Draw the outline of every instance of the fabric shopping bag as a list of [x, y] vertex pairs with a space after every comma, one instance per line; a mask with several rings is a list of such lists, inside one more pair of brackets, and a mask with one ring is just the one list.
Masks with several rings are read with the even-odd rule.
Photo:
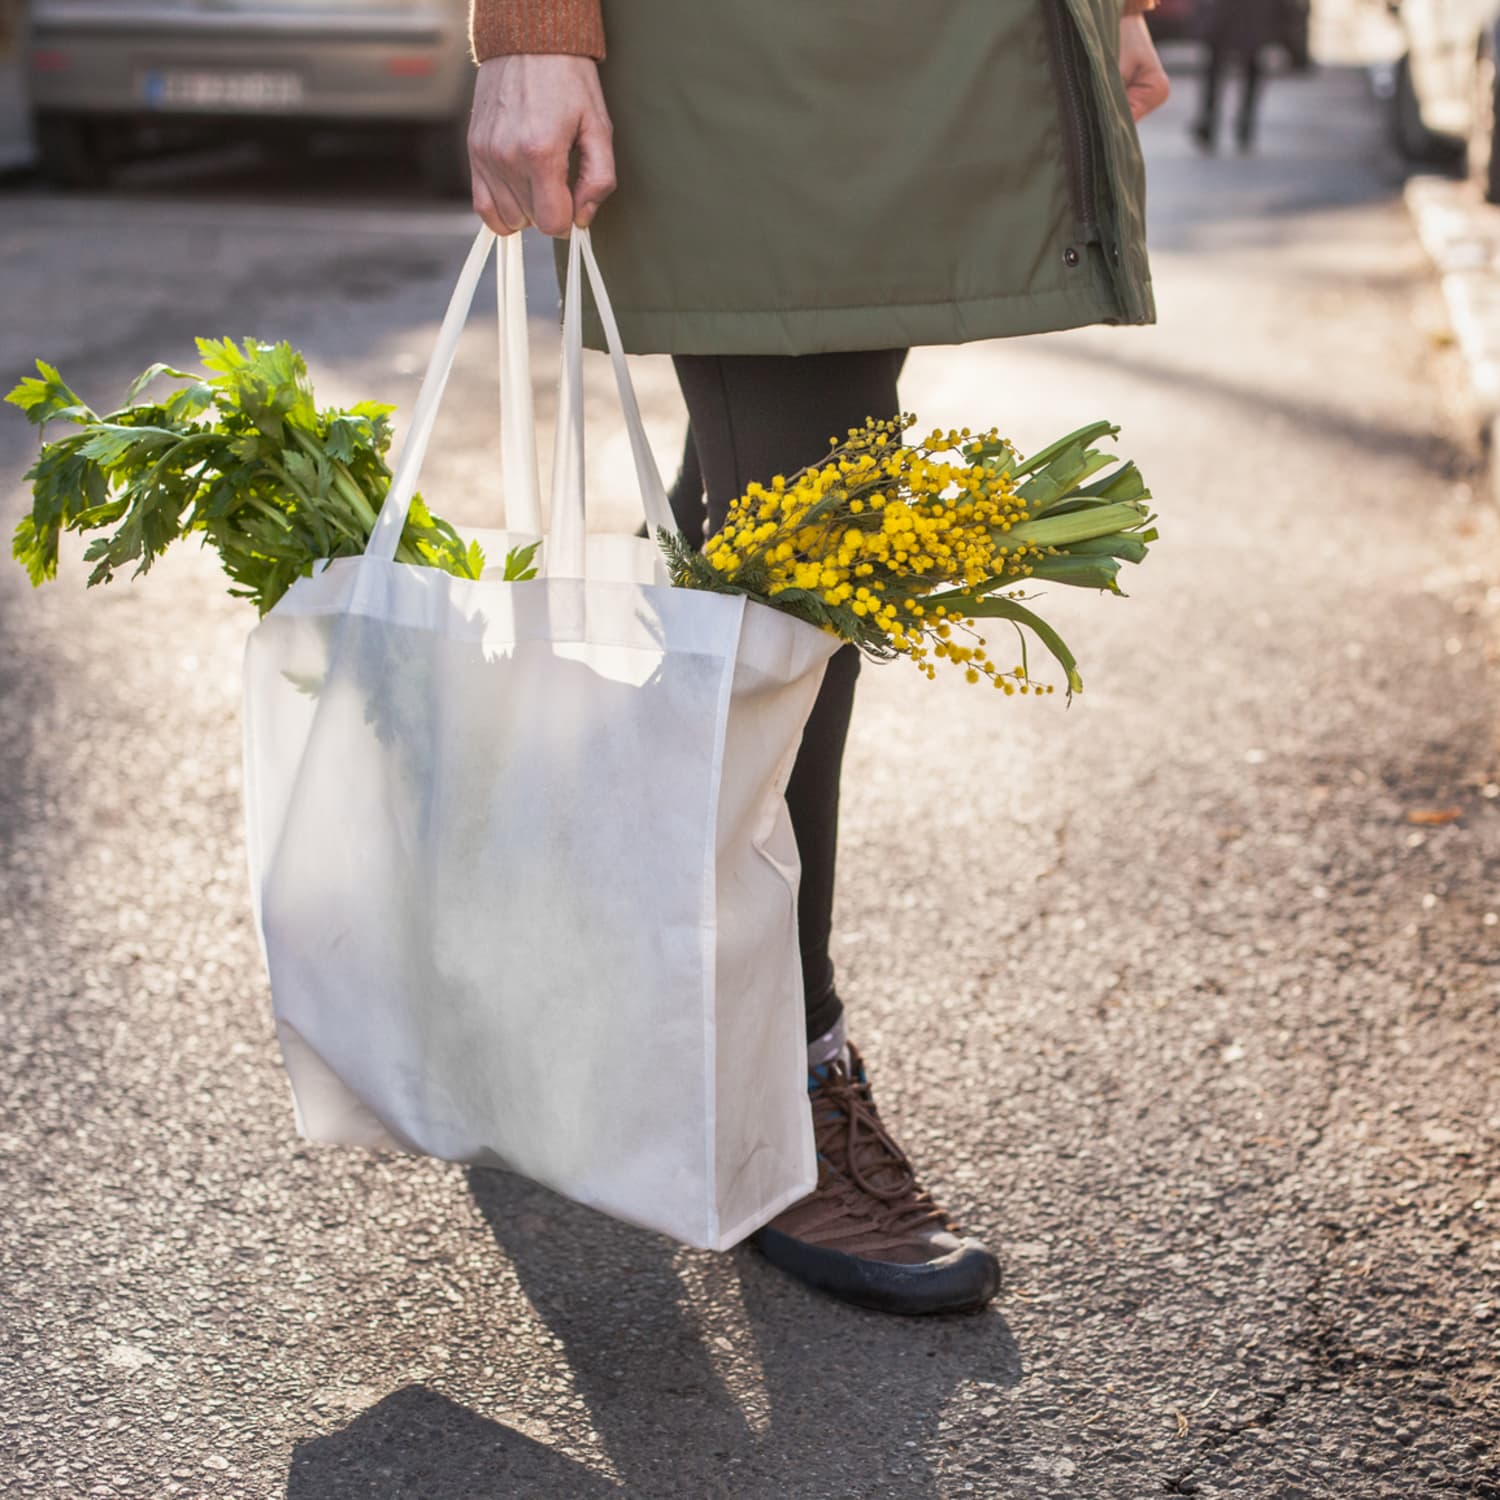
[[470, 253], [441, 331], [388, 496], [365, 555], [334, 560], [293, 587], [251, 633], [245, 656], [244, 741], [248, 847], [256, 916], [300, 1132], [311, 1139], [508, 1168], [607, 1213], [705, 1249], [731, 1246], [815, 1185], [796, 922], [797, 857], [783, 792], [834, 639], [816, 628], [744, 599], [670, 587], [654, 540], [586, 534], [584, 503], [580, 264], [605, 325], [650, 530], [672, 524], [586, 231], [570, 244], [551, 516], [534, 581], [504, 582], [498, 575], [507, 547], [540, 535], [519, 235], [499, 253], [503, 447], [510, 532], [475, 532], [493, 566], [476, 582], [393, 559], [454, 351], [494, 238], [484, 230]]

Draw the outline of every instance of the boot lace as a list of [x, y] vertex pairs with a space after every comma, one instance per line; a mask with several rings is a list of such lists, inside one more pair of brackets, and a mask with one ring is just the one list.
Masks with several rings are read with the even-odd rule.
[[817, 1150], [832, 1171], [844, 1177], [862, 1193], [884, 1205], [883, 1218], [888, 1228], [909, 1232], [937, 1225], [956, 1233], [957, 1227], [918, 1184], [909, 1159], [881, 1123], [867, 1081], [859, 1064], [847, 1069], [840, 1060], [829, 1064], [826, 1078], [811, 1092]]

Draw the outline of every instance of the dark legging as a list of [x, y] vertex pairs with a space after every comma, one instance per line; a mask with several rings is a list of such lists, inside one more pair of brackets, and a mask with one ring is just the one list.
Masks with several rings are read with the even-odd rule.
[[[898, 414], [897, 381], [906, 351], [887, 351], [799, 356], [676, 356], [673, 361], [687, 406], [702, 486], [694, 485], [690, 458], [672, 497], [680, 529], [688, 536], [704, 535], [703, 497], [706, 493], [708, 532], [722, 528], [730, 502], [753, 482], [769, 483], [776, 474], [789, 475], [825, 457], [830, 442], [871, 417], [888, 418]], [[789, 781], [787, 799], [802, 865], [798, 910], [809, 1041], [823, 1036], [843, 1014], [829, 954], [834, 889], [840, 773], [860, 661], [854, 647], [844, 647], [831, 658]]]

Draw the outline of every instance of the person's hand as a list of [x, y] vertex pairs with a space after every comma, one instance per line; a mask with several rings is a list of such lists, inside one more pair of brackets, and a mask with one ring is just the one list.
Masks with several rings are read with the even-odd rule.
[[1170, 84], [1151, 37], [1144, 14], [1122, 17], [1120, 35], [1119, 66], [1133, 118], [1137, 122], [1166, 102], [1170, 92]]
[[[564, 236], [574, 224], [586, 227], [615, 186], [612, 128], [605, 107], [596, 63], [589, 58], [561, 54], [497, 56], [479, 66], [468, 137], [474, 210], [488, 227], [503, 236], [532, 223], [547, 235]], [[568, 178], [570, 153], [577, 148], [579, 177], [570, 189]]]

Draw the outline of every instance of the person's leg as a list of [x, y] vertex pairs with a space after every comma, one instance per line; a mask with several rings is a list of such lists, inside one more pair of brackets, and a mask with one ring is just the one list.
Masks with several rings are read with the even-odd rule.
[[687, 539], [699, 545], [706, 539], [707, 512], [705, 506], [703, 476], [695, 440], [690, 425], [685, 441], [683, 454], [677, 477], [671, 487], [668, 497], [678, 531]]
[[1203, 149], [1212, 151], [1216, 139], [1219, 101], [1225, 62], [1224, 50], [1211, 40], [1207, 45], [1204, 61], [1198, 114], [1191, 128], [1194, 138]]
[[1259, 51], [1255, 49], [1246, 49], [1243, 60], [1243, 88], [1235, 133], [1240, 151], [1249, 151], [1253, 146], [1256, 127], [1257, 111], [1263, 76]]
[[[913, 1167], [880, 1120], [858, 1051], [842, 1042], [842, 1013], [829, 956], [840, 769], [859, 664], [854, 648], [845, 647], [832, 657], [788, 786], [788, 800], [804, 869], [798, 910], [808, 1008], [809, 1092], [820, 1174], [814, 1191], [757, 1231], [754, 1242], [771, 1263], [814, 1288], [861, 1305], [907, 1315], [972, 1310], [985, 1306], [1000, 1288], [1000, 1266], [991, 1252], [962, 1231], [918, 1184]], [[723, 525], [729, 503], [753, 481], [767, 482], [816, 462], [852, 427], [899, 411], [895, 385], [905, 356], [901, 350], [872, 353], [791, 357], [679, 356], [675, 362], [688, 407], [707, 492], [710, 533]]]
[[[674, 361], [685, 398], [706, 495], [709, 534], [722, 528], [730, 503], [753, 482], [769, 483], [776, 474], [791, 474], [824, 458], [831, 444], [869, 417], [890, 418], [900, 411], [896, 384], [906, 351], [885, 351], [803, 356], [678, 356]], [[833, 656], [807, 726], [786, 794], [802, 864], [798, 911], [810, 1042], [836, 1026], [842, 1012], [829, 955], [835, 875], [840, 773], [860, 659], [854, 647], [845, 647]]]
[[834, 967], [830, 956], [841, 768], [861, 658], [855, 647], [846, 645], [831, 658], [788, 784], [786, 796], [803, 868], [798, 900], [798, 918], [803, 970], [808, 1043], [828, 1035], [842, 1017], [843, 1007], [834, 982]]

